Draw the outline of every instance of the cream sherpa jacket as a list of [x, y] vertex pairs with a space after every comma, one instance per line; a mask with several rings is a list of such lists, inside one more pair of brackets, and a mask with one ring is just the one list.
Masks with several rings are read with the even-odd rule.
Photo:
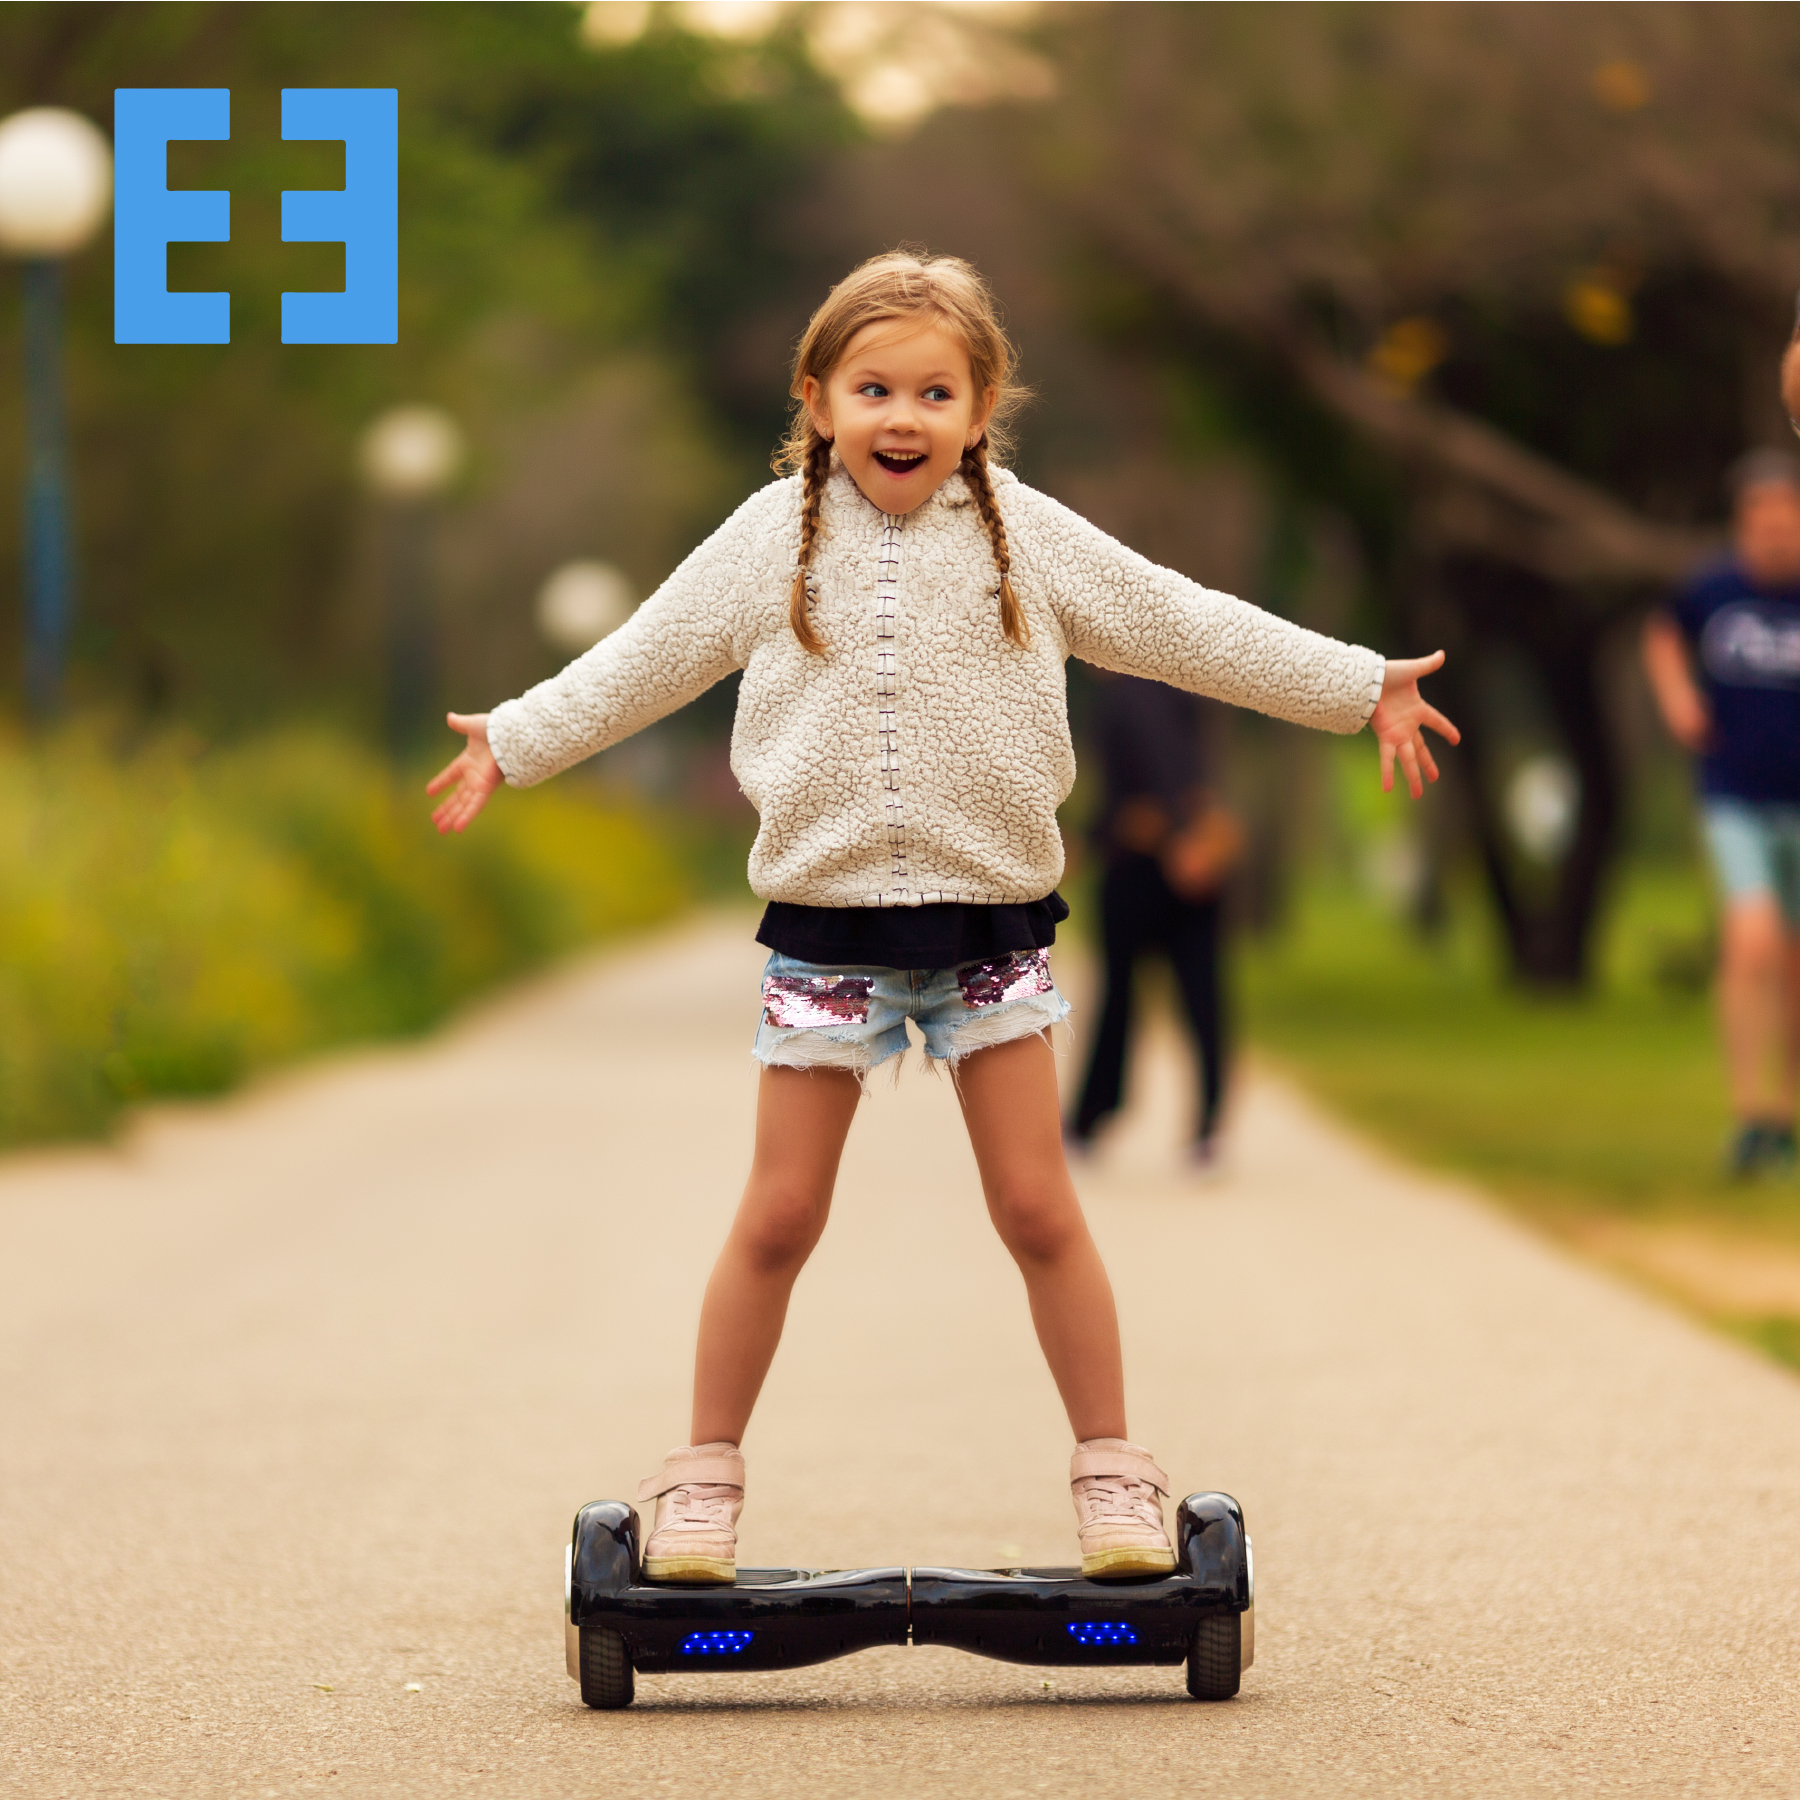
[[993, 479], [1010, 540], [1013, 585], [1030, 626], [1029, 648], [1012, 645], [1000, 630], [995, 561], [977, 509], [959, 474], [909, 516], [884, 516], [838, 464], [827, 484], [810, 586], [823, 657], [804, 651], [787, 622], [802, 503], [798, 477], [772, 483], [751, 497], [619, 629], [559, 674], [492, 711], [488, 740], [509, 784], [534, 785], [677, 709], [734, 670], [742, 670], [730, 765], [761, 821], [748, 866], [752, 889], [763, 899], [838, 907], [1035, 902], [1055, 888], [1064, 866], [1056, 812], [1075, 780], [1062, 665], [1071, 656], [1334, 732], [1355, 732], [1381, 695], [1384, 658], [1301, 628], [1151, 563], [1004, 470]]

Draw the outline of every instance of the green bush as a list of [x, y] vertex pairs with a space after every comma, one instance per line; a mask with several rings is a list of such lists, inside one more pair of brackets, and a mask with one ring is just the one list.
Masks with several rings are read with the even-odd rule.
[[418, 780], [397, 780], [379, 759], [327, 733], [288, 731], [210, 754], [170, 738], [118, 755], [91, 726], [36, 746], [0, 745], [0, 1144], [93, 1134], [140, 1097], [218, 1092], [257, 1068], [346, 1041], [421, 1031], [475, 991], [586, 941], [669, 915], [683, 903], [684, 881], [675, 857], [640, 816], [592, 804], [567, 787], [501, 795], [465, 837], [438, 839]]

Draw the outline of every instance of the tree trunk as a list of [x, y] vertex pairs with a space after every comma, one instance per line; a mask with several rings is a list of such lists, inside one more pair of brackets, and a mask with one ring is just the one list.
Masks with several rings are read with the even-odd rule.
[[[1460, 628], [1443, 676], [1446, 709], [1462, 728], [1471, 820], [1492, 896], [1506, 935], [1512, 973], [1523, 984], [1550, 990], [1577, 990], [1589, 980], [1594, 925], [1618, 839], [1622, 784], [1619, 758], [1609, 730], [1600, 677], [1600, 641], [1611, 629], [1612, 616], [1536, 575], [1486, 558], [1450, 557], [1434, 570], [1431, 621], [1440, 627], [1454, 618]], [[1533, 673], [1548, 724], [1579, 780], [1578, 812], [1568, 848], [1545, 880], [1532, 880], [1504, 816], [1503, 761], [1514, 747], [1482, 688], [1482, 656], [1508, 644]]]

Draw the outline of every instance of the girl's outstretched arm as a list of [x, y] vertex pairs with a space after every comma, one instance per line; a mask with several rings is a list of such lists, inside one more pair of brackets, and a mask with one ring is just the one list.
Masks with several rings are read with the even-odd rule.
[[1446, 659], [1441, 650], [1425, 658], [1387, 660], [1380, 697], [1369, 721], [1380, 748], [1382, 791], [1392, 792], [1396, 756], [1402, 766], [1412, 798], [1422, 797], [1421, 770], [1425, 779], [1435, 783], [1440, 773], [1422, 735], [1427, 725], [1452, 746], [1460, 742], [1460, 732], [1447, 718], [1423, 700], [1418, 685], [1420, 678], [1440, 668]]
[[487, 742], [487, 715], [447, 714], [447, 722], [453, 730], [463, 733], [467, 740], [462, 752], [427, 784], [427, 794], [432, 797], [450, 788], [449, 796], [433, 811], [432, 819], [441, 835], [452, 830], [460, 833], [478, 815], [493, 792], [503, 783], [504, 776]]
[[793, 480], [770, 483], [746, 500], [619, 628], [550, 679], [490, 710], [486, 733], [510, 785], [529, 788], [621, 740], [681, 707], [746, 663], [758, 620], [786, 619], [777, 608], [791, 582], [799, 509], [797, 483]]
[[1371, 649], [1337, 641], [1152, 563], [1047, 496], [1009, 482], [1002, 490], [1019, 529], [1015, 534], [1015, 560], [1044, 585], [1069, 654], [1098, 666], [1155, 680], [1301, 725], [1347, 735], [1362, 729], [1382, 697], [1384, 659]]

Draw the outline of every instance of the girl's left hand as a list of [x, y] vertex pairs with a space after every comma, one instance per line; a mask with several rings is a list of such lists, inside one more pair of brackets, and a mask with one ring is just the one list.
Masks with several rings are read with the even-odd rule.
[[1452, 746], [1460, 742], [1460, 732], [1449, 720], [1423, 700], [1418, 685], [1420, 678], [1441, 668], [1446, 658], [1441, 650], [1426, 658], [1389, 660], [1386, 665], [1381, 697], [1368, 722], [1380, 746], [1382, 791], [1392, 792], [1396, 756], [1403, 767], [1411, 796], [1418, 800], [1424, 791], [1421, 776], [1435, 783], [1440, 773], [1421, 733], [1427, 725]]

